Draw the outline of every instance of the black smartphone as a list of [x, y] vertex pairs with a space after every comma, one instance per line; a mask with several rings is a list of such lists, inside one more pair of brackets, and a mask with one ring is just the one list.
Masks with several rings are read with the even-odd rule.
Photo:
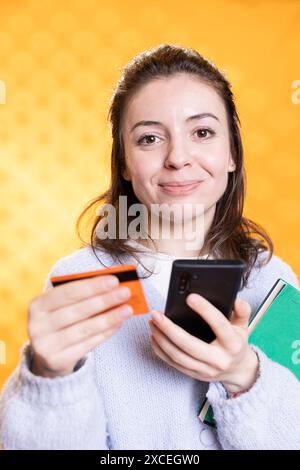
[[244, 262], [237, 260], [196, 260], [180, 259], [173, 262], [167, 299], [165, 311], [165, 315], [178, 325], [194, 336], [209, 343], [215, 339], [215, 335], [209, 325], [194, 311], [186, 304], [186, 297], [191, 293], [198, 293], [209, 301], [229, 319], [230, 319], [236, 297], [241, 285], [244, 269]]

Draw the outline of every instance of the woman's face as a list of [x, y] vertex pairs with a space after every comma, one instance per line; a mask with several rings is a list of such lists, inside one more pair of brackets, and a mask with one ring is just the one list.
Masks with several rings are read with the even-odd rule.
[[205, 214], [209, 213], [213, 216], [217, 202], [223, 194], [227, 186], [228, 172], [234, 171], [235, 165], [231, 156], [228, 126], [225, 108], [222, 100], [212, 87], [208, 86], [192, 75], [186, 74], [178, 74], [171, 77], [151, 81], [136, 92], [128, 103], [123, 116], [122, 133], [124, 143], [126, 168], [123, 177], [131, 182], [137, 199], [150, 209], [151, 204], [203, 204]]

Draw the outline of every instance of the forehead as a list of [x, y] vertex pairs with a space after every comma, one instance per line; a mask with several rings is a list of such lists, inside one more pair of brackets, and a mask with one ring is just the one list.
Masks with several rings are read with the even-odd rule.
[[222, 120], [226, 121], [226, 113], [224, 104], [222, 99], [212, 86], [203, 82], [199, 78], [189, 74], [178, 74], [171, 77], [166, 77], [153, 80], [142, 86], [131, 98], [127, 104], [125, 114], [128, 125], [134, 124], [134, 121], [141, 119], [150, 118], [161, 120], [165, 117], [166, 119], [172, 115], [176, 115], [184, 117], [203, 112], [210, 112], [215, 114]]

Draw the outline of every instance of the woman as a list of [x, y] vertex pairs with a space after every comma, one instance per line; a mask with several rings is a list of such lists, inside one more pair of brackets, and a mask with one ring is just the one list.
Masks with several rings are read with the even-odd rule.
[[[126, 67], [113, 96], [110, 111], [112, 130], [112, 182], [108, 191], [94, 200], [87, 209], [94, 209], [104, 200], [114, 206], [119, 222], [121, 196], [127, 196], [127, 204], [142, 203], [150, 213], [153, 204], [175, 205], [169, 239], [106, 237], [96, 230], [105, 218], [104, 214], [97, 215], [92, 231], [90, 244], [57, 262], [50, 276], [95, 270], [103, 266], [136, 262], [152, 314], [132, 316], [132, 309], [126, 304], [131, 294], [114, 275], [64, 284], [53, 289], [48, 279], [46, 291], [30, 302], [28, 328], [30, 342], [24, 349], [19, 366], [6, 385], [1, 402], [1, 440], [5, 449], [247, 449], [298, 448], [300, 413], [298, 404], [300, 388], [298, 381], [289, 370], [271, 361], [257, 348], [249, 346], [247, 328], [250, 312], [254, 312], [276, 280], [281, 277], [297, 287], [298, 282], [290, 267], [272, 254], [272, 243], [261, 228], [242, 216], [244, 197], [244, 178], [243, 155], [238, 118], [229, 83], [217, 69], [194, 50], [168, 45], [161, 45], [138, 56]], [[242, 259], [246, 267], [243, 284], [230, 321], [202, 297], [191, 293], [186, 302], [214, 329], [217, 338], [209, 345], [188, 334], [163, 315], [172, 259], [198, 257]], [[189, 234], [198, 215], [194, 207], [200, 202], [204, 212], [203, 239], [197, 246], [187, 248], [187, 237], [175, 238], [176, 224], [180, 223], [180, 210], [186, 203], [194, 208], [185, 221]], [[198, 419], [198, 409], [206, 394], [213, 408], [218, 428], [209, 428]], [[160, 216], [150, 221], [146, 234], [163, 220]], [[118, 229], [128, 228], [132, 215]]]

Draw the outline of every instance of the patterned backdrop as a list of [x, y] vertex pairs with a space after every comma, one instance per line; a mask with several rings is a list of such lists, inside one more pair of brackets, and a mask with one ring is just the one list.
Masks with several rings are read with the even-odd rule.
[[300, 276], [299, 234], [300, 158], [300, 95], [292, 87], [300, 77], [299, 57], [300, 47], [300, 1], [203, 1], [188, 0], [184, 2], [153, 0], [147, 5], [140, 1], [122, 0], [42, 0], [0, 0], [0, 189], [1, 193], [0, 347], [2, 352], [0, 368], [0, 387], [17, 363], [20, 348], [26, 337], [27, 304], [43, 287], [46, 275], [56, 260], [79, 247], [75, 232], [75, 220], [87, 201], [105, 189], [109, 181], [110, 135], [107, 119], [108, 103], [121, 69], [136, 53], [164, 42], [194, 47], [216, 63], [232, 81], [242, 122], [248, 180], [246, 215], [260, 222], [269, 232], [275, 243], [276, 253], [290, 263]]

